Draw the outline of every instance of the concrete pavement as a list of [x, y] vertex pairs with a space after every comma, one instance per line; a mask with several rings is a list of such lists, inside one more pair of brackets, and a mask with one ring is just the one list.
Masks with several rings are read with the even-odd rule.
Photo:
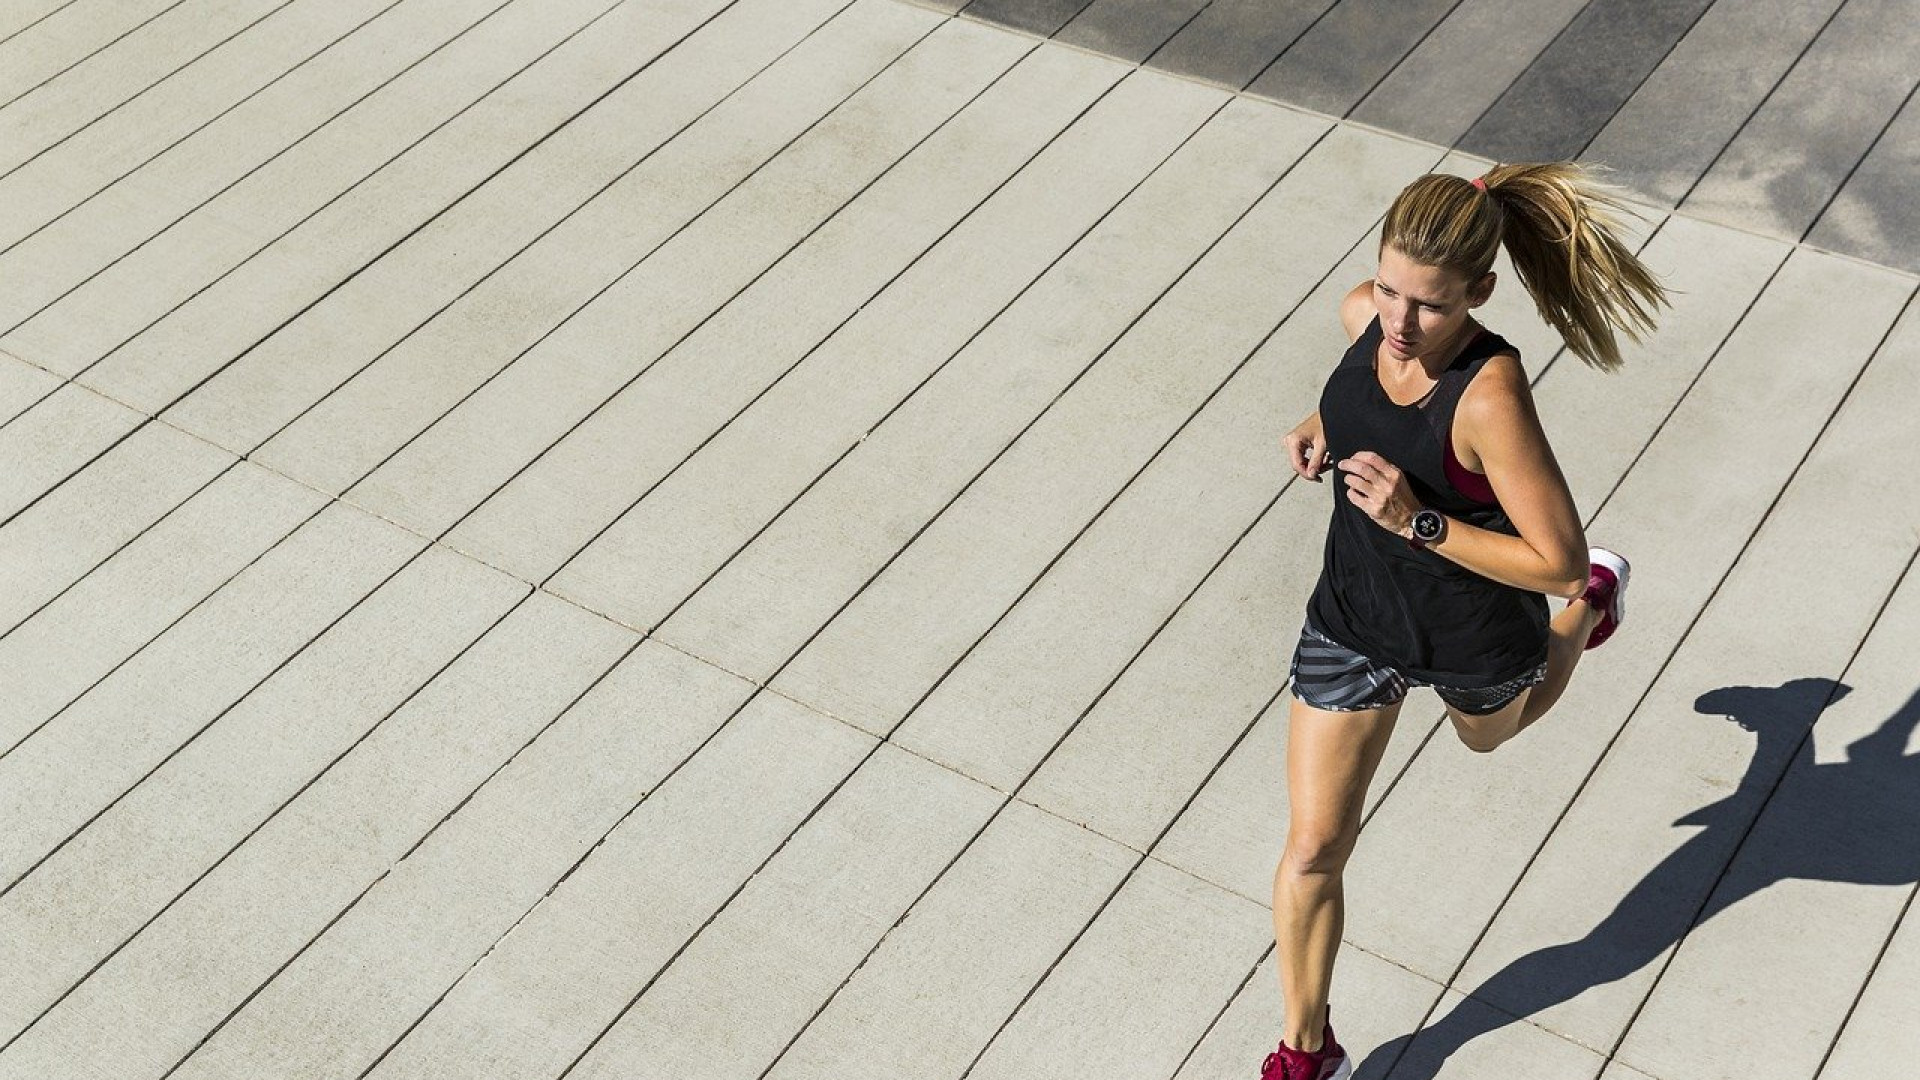
[[[1286, 661], [1319, 560], [1327, 488], [1292, 482], [1278, 448], [1343, 347], [1336, 298], [1370, 271], [1378, 219], [1397, 188], [1425, 171], [1473, 172], [1544, 73], [1615, 7], [1538, 4], [1511, 18], [1545, 50], [1517, 58], [1478, 121], [1425, 131], [1374, 113], [1497, 10], [1470, 2], [1391, 30], [1421, 45], [1346, 52], [1376, 80], [1348, 102], [1316, 61], [1381, 4], [1311, 11], [1246, 92], [1191, 66], [1250, 67], [1265, 38], [1225, 33], [1256, 4], [984, 5], [963, 15], [893, 0], [70, 0], [0, 0], [0, 693], [0, 1077], [1251, 1077], [1279, 1034], [1267, 889], [1285, 822]], [[1866, 79], [1906, 69], [1874, 58], [1841, 82], [1815, 77], [1888, 14], [1852, 0], [1822, 18], [1717, 159], [1685, 180], [1622, 168], [1645, 203], [1633, 237], [1677, 292], [1659, 331], [1607, 377], [1566, 358], [1515, 287], [1498, 291], [1485, 320], [1518, 344], [1590, 535], [1634, 559], [1632, 621], [1582, 668], [1551, 719], [1491, 757], [1456, 745], [1424, 690], [1409, 705], [1370, 798], [1334, 1001], [1365, 1078], [1895, 1076], [1915, 1057], [1916, 945], [1920, 460], [1909, 414], [1920, 380], [1914, 245], [1875, 208], [1902, 185], [1903, 106]], [[1674, 58], [1710, 55], [1746, 14], [1700, 4], [1639, 84], [1587, 125], [1624, 160], [1681, 162], [1640, 95], [1696, 93]], [[1845, 177], [1788, 197], [1737, 163], [1806, 149], [1804, 97], [1881, 124]]]

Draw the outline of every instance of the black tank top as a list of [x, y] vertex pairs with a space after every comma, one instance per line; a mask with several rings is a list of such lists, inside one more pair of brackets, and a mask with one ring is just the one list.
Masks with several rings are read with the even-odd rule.
[[[1342, 472], [1326, 472], [1335, 505], [1326, 540], [1323, 571], [1309, 604], [1309, 620], [1332, 640], [1420, 680], [1463, 689], [1494, 686], [1527, 673], [1546, 659], [1548, 609], [1544, 596], [1487, 579], [1378, 526], [1347, 498]], [[1429, 395], [1408, 406], [1395, 405], [1379, 383], [1374, 364], [1382, 337], [1377, 317], [1349, 348], [1323, 390], [1319, 411], [1333, 462], [1369, 449], [1402, 469], [1416, 500], [1456, 521], [1517, 536], [1518, 532], [1487, 489], [1478, 498], [1462, 492], [1448, 476], [1473, 477], [1451, 461], [1451, 428], [1459, 396], [1492, 355], [1518, 352], [1499, 336], [1483, 330], [1442, 373]]]

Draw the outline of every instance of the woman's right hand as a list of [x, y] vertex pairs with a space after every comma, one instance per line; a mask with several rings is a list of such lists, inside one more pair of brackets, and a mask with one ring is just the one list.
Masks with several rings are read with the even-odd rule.
[[1289, 463], [1298, 475], [1310, 481], [1319, 482], [1321, 471], [1328, 465], [1326, 440], [1319, 415], [1317, 411], [1284, 437], [1283, 443], [1287, 451]]

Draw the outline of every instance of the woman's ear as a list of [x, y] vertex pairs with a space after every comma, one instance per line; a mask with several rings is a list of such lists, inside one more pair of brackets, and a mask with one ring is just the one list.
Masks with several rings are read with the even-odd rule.
[[1490, 271], [1470, 287], [1468, 297], [1470, 307], [1476, 308], [1483, 305], [1490, 299], [1495, 287], [1497, 275]]

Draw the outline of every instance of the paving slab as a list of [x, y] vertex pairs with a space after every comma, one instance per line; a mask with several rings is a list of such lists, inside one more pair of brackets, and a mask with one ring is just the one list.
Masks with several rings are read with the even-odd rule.
[[236, 459], [214, 447], [162, 424], [146, 424], [0, 528], [0, 634], [8, 633], [226, 470]]
[[[150, 441], [137, 434], [91, 469], [0, 529], [0, 595], [8, 600], [8, 632], [0, 637], [0, 671], [9, 671], [5, 694], [0, 694], [0, 751], [7, 750], [85, 690], [197, 600], [191, 576], [148, 593], [149, 584], [139, 584], [146, 570], [168, 562], [160, 546], [131, 554], [96, 585], [83, 578], [229, 465], [210, 447], [158, 425], [149, 426], [160, 437]], [[129, 587], [140, 591], [140, 600], [127, 612], [114, 606], [128, 601]], [[181, 599], [183, 606], [167, 612], [167, 595]], [[168, 592], [184, 583], [184, 592]]]
[[256, 831], [482, 635], [525, 595], [524, 588], [462, 557], [431, 548], [140, 781], [0, 898], [7, 953], [19, 974], [9, 982], [3, 1015], [10, 1035], [52, 1006], [215, 867], [231, 857]]
[[1842, 186], [1805, 237], [1808, 243], [1863, 258], [1920, 275], [1920, 213], [1910, 195], [1912, 178], [1920, 167], [1920, 95], [1910, 95], [1904, 106]]
[[1600, 1075], [1599, 1080], [1656, 1080], [1628, 1066], [1623, 1064], [1616, 1058], [1607, 1063], [1604, 1070]]
[[[1189, 802], [1155, 848], [1155, 858], [1270, 908], [1273, 879], [1286, 836], [1289, 808], [1285, 766], [1288, 719], [1294, 696], [1288, 686], [1257, 718]], [[1412, 759], [1426, 728], [1417, 721], [1417, 712], [1435, 713], [1418, 700], [1395, 730], [1389, 750], [1370, 790], [1369, 803], [1377, 803], [1397, 769]], [[1287, 580], [1298, 604], [1302, 606], [1315, 578], [1289, 575]], [[1302, 569], [1317, 573], [1317, 550], [1312, 563], [1303, 555], [1295, 556]], [[1363, 893], [1352, 893], [1355, 905], [1371, 902]], [[1287, 622], [1272, 632], [1283, 636]], [[1298, 627], [1297, 606], [1291, 625]]]
[[59, 376], [6, 354], [0, 354], [0, 426], [7, 424], [58, 388], [63, 382]]
[[[319, 495], [251, 465], [243, 464], [225, 471], [186, 502], [27, 617], [0, 637], [0, 669], [6, 672], [0, 730], [16, 734], [3, 743], [6, 748], [66, 706], [322, 508]], [[23, 558], [17, 565], [31, 569], [38, 560]]]
[[[889, 336], [905, 328], [934, 342], [932, 355], [918, 358], [923, 366], [950, 356], [1194, 132], [1224, 102], [1214, 90], [1188, 86], [1185, 93], [1174, 93], [1149, 72], [1125, 80], [981, 210], [920, 261], [890, 290], [846, 326], [851, 353], [815, 352], [798, 371], [834, 374], [837, 366], [866, 355], [874, 328]], [[770, 678], [899, 545], [898, 536], [867, 543], [849, 530], [845, 543], [823, 551], [814, 537], [795, 538], [810, 519], [789, 529], [763, 534], [660, 625], [665, 638], [756, 679]], [[924, 367], [905, 369], [906, 378], [886, 386], [895, 402], [924, 376]], [[858, 437], [861, 424], [839, 429], [843, 447]]]
[[[1880, 953], [1906, 913], [1920, 878], [1920, 858], [1910, 840], [1920, 822], [1913, 734], [1920, 721], [1920, 699], [1912, 672], [1911, 643], [1920, 639], [1920, 576], [1909, 571], [1840, 680], [1845, 689], [1824, 711], [1707, 903], [1711, 917], [1697, 920], [1626, 1035], [1618, 1055], [1656, 1076], [1814, 1077], [1840, 1029], [1858, 1022], [1855, 1000], [1888, 970]], [[1888, 1029], [1882, 1042], [1851, 1070], [1856, 1075], [1894, 1074], [1914, 1057], [1902, 1051], [1900, 1035]], [[1776, 686], [1744, 689], [1749, 708], [1781, 693]], [[1728, 713], [1738, 722], [1767, 719]]]
[[[1012, 790], [1116, 680], [1159, 623], [1151, 621], [1140, 627], [1136, 619], [1165, 619], [1165, 611], [1181, 601], [1181, 596], [1125, 591], [1111, 597], [1096, 593], [1084, 602], [1070, 589], [1109, 565], [1079, 554], [1079, 545], [927, 696], [891, 738], [1005, 790]], [[1107, 604], [1114, 604], [1114, 619], [1127, 629], [1103, 641], [1095, 632], [1106, 624]], [[1264, 538], [1265, 530], [1258, 524], [1241, 545], [1250, 548]], [[1088, 634], [1086, 658], [1068, 646]], [[1061, 678], [1052, 681], [1042, 675], [1057, 663]], [[1125, 583], [1106, 578], [1102, 587], [1125, 590]], [[1168, 591], [1177, 588], [1181, 580], [1169, 575]], [[1025, 649], [1048, 647], [1028, 658]], [[1135, 606], [1156, 604], [1145, 612]], [[1244, 838], [1268, 833], [1239, 833]]]
[[1462, 0], [1352, 108], [1352, 119], [1444, 145], [1455, 144], [1586, 6], [1586, 0], [1544, 0], [1519, 6], [1502, 0]]
[[[757, 62], [790, 45], [795, 49], [659, 154], [632, 171], [451, 308], [262, 446], [262, 456], [330, 491], [344, 491], [671, 238], [703, 249], [709, 261], [708, 286], [725, 288], [732, 239], [741, 275], [764, 266], [792, 245], [794, 232], [818, 222], [948, 113], [937, 97], [924, 112], [911, 106], [916, 75], [966, 66], [945, 51], [955, 35], [942, 35], [911, 60], [899, 59], [939, 24], [931, 14], [892, 3], [860, 3], [835, 17], [840, 0], [814, 5], [772, 4], [792, 21], [735, 6], [726, 13], [763, 26], [766, 56], [747, 52], [738, 32], [716, 20], [702, 50], [677, 51], [656, 66], [663, 80], [692, 85], [691, 72], [713, 75], [712, 95], [688, 104], [707, 107], [753, 72], [721, 61], [744, 53]], [[642, 129], [672, 116], [658, 89], [634, 80], [633, 116], [608, 131]], [[243, 399], [227, 408], [236, 417], [257, 414]], [[793, 194], [779, 199], [770, 190], [784, 182]], [[823, 17], [832, 21], [794, 46]], [[711, 212], [715, 221], [691, 223]]]
[[1458, 0], [1339, 0], [1247, 87], [1249, 92], [1337, 116], [1345, 116], [1443, 20], [1451, 14]]
[[[1471, 1080], [1512, 1071], [1517, 1063], [1524, 1063], [1525, 1073], [1531, 1080], [1589, 1080], [1606, 1067], [1606, 1056], [1527, 1023], [1515, 1021], [1489, 1006], [1455, 991], [1447, 991], [1435, 1012], [1446, 1022], [1459, 1022], [1470, 1026], [1494, 1029], [1495, 1033], [1442, 1060], [1430, 1046], [1417, 1041], [1405, 1048], [1397, 1041], [1374, 1051], [1374, 1055], [1396, 1064], [1381, 1075], [1387, 1080]], [[1374, 1074], [1372, 1057], [1362, 1061], [1361, 1069]]]
[[632, 634], [537, 592], [292, 801], [248, 842], [163, 913], [0, 1054], [0, 1077], [39, 1077], [79, 1062], [96, 1073], [132, 1078], [165, 1076], [187, 1057], [348, 906], [631, 647]]
[[[760, 277], [805, 260], [816, 233], [836, 234], [836, 223], [865, 217], [857, 201], [899, 188], [904, 196], [925, 158], [912, 156], [948, 124], [970, 125], [954, 117], [1032, 47], [968, 22], [948, 22], [764, 165], [637, 261], [620, 279], [352, 488], [349, 499], [433, 532], [447, 529], [665, 354]], [[712, 137], [678, 141], [661, 155], [665, 178], [696, 165], [708, 173], [723, 167], [700, 159], [738, 155], [737, 140], [775, 113], [760, 95], [792, 96], [773, 72], [722, 107]], [[637, 184], [629, 194], [646, 205], [662, 202], [658, 182]], [[750, 121], [746, 132], [731, 131], [742, 109]], [[614, 207], [612, 212], [644, 221], [640, 210]], [[573, 244], [553, 253], [571, 262]]]
[[[532, 346], [789, 139], [936, 25], [934, 16], [895, 4], [858, 3], [836, 18], [847, 0], [779, 4], [751, 0], [730, 7], [576, 119], [169, 409], [166, 416], [225, 445], [257, 447], [254, 458], [331, 493], [342, 492], [524, 350]], [[756, 111], [768, 114], [705, 162], [686, 159], [713, 131], [749, 125]], [[754, 90], [729, 98], [749, 78]]]
[[1272, 930], [1258, 906], [1148, 859], [1133, 873], [1003, 1029], [999, 1031], [967, 1075], [992, 1078], [1062, 1075], [1083, 1069], [1096, 1074], [1170, 1075], [1244, 980], [1251, 963], [1264, 952]]
[[[1916, 78], [1906, 67], [1906, 0], [1726, 3], [1703, 0], [1553, 0], [1518, 6], [1495, 0], [1438, 0], [1393, 4], [1369, 0], [1172, 0], [1094, 0], [1062, 27], [1052, 6], [974, 5], [968, 14], [1136, 63], [1149, 63], [1180, 74], [1506, 161], [1576, 158], [1612, 166], [1637, 197], [1661, 208], [1679, 203], [1736, 138], [1754, 145], [1715, 189], [1724, 206], [1700, 204], [1703, 217], [1800, 240], [1892, 112], [1910, 97]], [[1856, 216], [1857, 235], [1842, 230], [1829, 238], [1839, 252], [1909, 269], [1920, 226], [1900, 216], [1903, 199], [1876, 197], [1881, 224]], [[1800, 175], [1807, 155], [1821, 157], [1811, 176]]]
[[657, 643], [643, 643], [505, 765], [388, 873], [184, 1063], [174, 1076], [357, 1076], [368, 1068], [627, 814], [693, 753], [748, 698], [751, 686]]
[[905, 1075], [961, 1077], [1086, 924], [1089, 915], [1117, 889], [1138, 858], [1137, 854], [1015, 800], [1007, 805], [858, 968], [767, 1073], [769, 1080], [877, 1080]]
[[1841, 0], [1761, 0], [1751, 3], [1715, 3], [1587, 145], [1584, 158], [1611, 167], [1619, 181], [1666, 206], [1679, 205], [1799, 60], [1808, 45], [1841, 7]]
[[[1339, 1006], [1331, 1012], [1339, 1039], [1353, 1062], [1363, 1061], [1378, 1046], [1417, 1024], [1441, 994], [1443, 988], [1399, 967], [1347, 945], [1340, 946], [1331, 998]], [[1275, 956], [1269, 951], [1174, 1076], [1174, 1080], [1185, 1080], [1250, 1075], [1282, 1038], [1284, 1014]], [[1374, 1070], [1361, 1076], [1382, 1075]]]
[[1092, 0], [1070, 22], [1054, 35], [1055, 40], [1085, 48], [1132, 63], [1142, 63], [1154, 54], [1176, 33], [1209, 4], [1211, 0]]
[[[1291, 298], [1307, 295], [1334, 260], [1367, 232], [1378, 214], [1380, 188], [1401, 184], [1433, 160], [1426, 148], [1367, 133], [1337, 131], [1321, 142], [1049, 412], [868, 585], [856, 576], [830, 598], [836, 606], [856, 587], [859, 594], [839, 612], [816, 597], [805, 600], [818, 614], [812, 621], [782, 626], [778, 640], [807, 646], [775, 683], [805, 688], [819, 706], [834, 712], [840, 696], [822, 690], [856, 685], [880, 670], [928, 689], [991, 626], [1188, 422], [1277, 325]], [[734, 656], [757, 665], [773, 652], [765, 635], [734, 637], [717, 621], [697, 639], [701, 647], [725, 634]], [[701, 611], [706, 589], [660, 631], [672, 638], [677, 622]], [[1332, 174], [1351, 179], [1329, 196], [1323, 183]], [[1069, 474], [1060, 465], [1067, 461], [1085, 463]], [[808, 640], [827, 615], [833, 622]]]
[[[1875, 790], [1894, 792], [1865, 775], [1837, 790], [1859, 790], [1864, 804], [1852, 814], [1830, 796], [1822, 815], [1753, 825], [1762, 808], [1793, 816], [1792, 762], [1816, 768], [1802, 741], [1913, 555], [1920, 516], [1895, 512], [1851, 519], [1846, 560], [1822, 559], [1832, 540], [1829, 522], [1848, 515], [1854, 497], [1842, 475], [1861, 459], [1884, 461], [1896, 477], [1913, 454], [1899, 430], [1900, 401], [1920, 380], [1920, 318], [1909, 316], [1877, 354], [1721, 589], [1553, 835], [1461, 973], [1474, 996], [1595, 1045], [1612, 1045], [1636, 1015], [1650, 1030], [1627, 1060], [1658, 1076], [1810, 1076], [1881, 947], [1907, 886], [1920, 879], [1920, 862], [1893, 852], [1874, 866]], [[1865, 910], [1848, 920], [1841, 896], [1790, 915], [1796, 863], [1817, 875], [1888, 887], [1878, 922]], [[1811, 909], [1836, 922], [1833, 932], [1756, 953], [1751, 942], [1787, 936]], [[1720, 956], [1682, 956], [1664, 968], [1645, 969], [1685, 936], [1691, 921], [1699, 933], [1685, 940]], [[1593, 882], [1635, 882], [1617, 905], [1594, 899]], [[1640, 1007], [1657, 975], [1666, 997], [1671, 1012]], [[1567, 990], [1614, 979], [1564, 1010], [1555, 1008]], [[1593, 926], [1573, 944], [1558, 944], [1567, 928]], [[1851, 903], [1872, 905], [1873, 890], [1851, 889]], [[1556, 944], [1520, 957], [1522, 939]], [[1728, 864], [1742, 844], [1754, 861]], [[1904, 491], [1888, 490], [1888, 506], [1902, 506]], [[1908, 695], [1914, 688], [1895, 684], [1882, 694]], [[1817, 819], [1845, 833], [1824, 835]], [[1670, 825], [1697, 827], [1676, 838]]]
[[[370, 1077], [554, 1077], [577, 1061], [665, 966], [872, 751], [875, 739], [764, 692], [754, 698], [710, 743], [603, 840], [586, 859], [449, 991], [444, 999], [366, 1075]], [[741, 776], [756, 777], [752, 799], [740, 799]]]
[[1911, 1022], [1913, 1001], [1920, 997], [1920, 920], [1913, 917], [1913, 896], [1910, 892], [1905, 918], [1885, 949], [1823, 1068], [1822, 1075], [1837, 1077], [1868, 1075], [1904, 1067], [1920, 1052], [1920, 1030]]
[[1687, 213], [1795, 241], [1805, 236], [1920, 80], [1920, 72], [1902, 49], [1880, 48], [1889, 25], [1900, 25], [1920, 11], [1910, 0], [1856, 0], [1842, 7], [1681, 204]]
[[1153, 66], [1238, 90], [1243, 89], [1332, 6], [1337, 0], [1213, 0], [1184, 25], [1150, 60]]
[[[609, 389], [594, 385], [582, 410], [593, 414], [574, 428], [579, 411], [563, 419], [558, 443], [543, 438], [532, 451], [539, 459], [517, 474], [506, 468], [507, 483], [451, 530], [447, 542], [534, 581], [546, 579], [757, 394], [827, 337], [1040, 153], [1122, 75], [1111, 62], [1059, 47], [1040, 47], [860, 197], [724, 307], [691, 316], [685, 336], [636, 349], [643, 358], [667, 357], [638, 374], [624, 371]], [[587, 328], [631, 340], [620, 325]]]
[[1022, 788], [1023, 796], [1046, 809], [1143, 851], [1154, 844], [1262, 713], [1279, 703], [1296, 637], [1284, 630], [1297, 620], [1311, 574], [1282, 581], [1289, 567], [1287, 535], [1310, 532], [1312, 526], [1276, 514], [1253, 527], [1050, 752]]
[[[1009, 260], [1006, 248], [988, 243], [927, 258], [597, 539], [553, 578], [553, 589], [634, 625], [654, 625], [751, 541], [811, 544], [823, 533], [849, 537], [866, 531], [890, 548], [935, 514], [1090, 364], [1307, 146], [1317, 126], [1247, 108], [1218, 113], [997, 314], [1008, 284], [998, 283], [964, 303], [950, 296], [940, 323], [925, 317], [934, 289], [967, 273], [959, 260]], [[1191, 120], [1222, 99], [1209, 90], [1178, 101]], [[880, 721], [865, 711], [835, 714], [882, 734], [899, 713]], [[889, 356], [889, 367], [875, 371], [873, 356]], [[999, 231], [986, 221], [981, 237]]]
[[[1653, 439], [1683, 415], [1675, 412], [1728, 343], [1728, 337], [1753, 310], [1793, 249], [1776, 241], [1675, 215], [1660, 221], [1659, 230], [1642, 250], [1642, 258], [1670, 289], [1671, 306], [1659, 313], [1657, 331], [1643, 343], [1622, 342], [1628, 368], [1616, 373], [1600, 372], [1565, 354], [1537, 382], [1534, 393], [1575, 500], [1590, 524], [1589, 540], [1607, 546], [1616, 535], [1610, 523], [1596, 520]], [[1751, 349], [1764, 338], [1747, 338], [1739, 346]], [[1595, 401], [1605, 401], [1606, 409], [1593, 408]]]
[[[807, 1038], [803, 1038], [803, 1042], [799, 1043], [799, 1049], [794, 1053], [803, 1053], [804, 1047], [808, 1047], [808, 1045], [813, 1045], [805, 1039]], [[812, 1056], [812, 1061], [816, 1061], [817, 1064], [819, 1060], [820, 1061], [826, 1061], [826, 1057], [825, 1057], [819, 1053], [815, 1053]], [[954, 1049], [947, 1049], [947, 1047], [943, 1047], [939, 1053], [943, 1053], [944, 1056], [946, 1052], [947, 1053], [955, 1053], [958, 1051], [958, 1047], [954, 1047]], [[987, 832], [987, 837], [992, 838], [997, 835], [995, 828], [989, 828], [989, 832]], [[1261, 924], [1260, 929], [1261, 934], [1265, 934], [1266, 930], [1265, 929], [1265, 920], [1261, 920]], [[1014, 803], [1014, 807], [1020, 807], [1020, 809], [1026, 809], [1023, 807], [1023, 803]], [[962, 863], [959, 864], [963, 866], [968, 865], [965, 860], [969, 857], [962, 857]], [[856, 976], [856, 982], [851, 986], [860, 986], [860, 982], [858, 982], [858, 976]], [[829, 1009], [828, 1017], [836, 1014]], [[1025, 813], [1031, 813], [1031, 811], [1025, 811]], [[941, 965], [941, 967], [947, 967], [947, 965]], [[962, 1043], [962, 1045], [968, 1045], [968, 1043]], [[972, 851], [970, 851], [970, 855], [972, 855]], [[804, 1062], [804, 1056], [803, 1059]]]
[[[223, 294], [204, 290], [282, 236], [309, 222], [305, 237], [364, 210], [373, 224], [411, 212], [428, 216], [445, 205], [439, 197], [480, 166], [499, 164], [567, 115], [546, 110], [522, 114], [508, 101], [513, 92], [550, 83], [555, 68], [591, 48], [600, 34], [576, 33], [610, 8], [609, 0], [561, 0], [561, 5], [515, 3], [355, 104], [334, 121], [153, 235], [140, 238], [105, 269], [47, 295], [26, 296], [20, 306], [1, 308], [10, 350], [62, 374], [78, 375], [200, 295], [209, 297], [193, 310], [204, 313]], [[121, 354], [99, 376], [129, 400], [147, 401], [156, 411], [230, 355], [200, 360], [199, 374], [188, 380], [165, 355], [141, 354], [146, 358], [115, 375], [135, 357]], [[496, 136], [489, 122], [527, 139], [521, 145], [476, 149]], [[467, 150], [466, 172], [439, 173], [436, 151], [461, 161], [463, 136]], [[595, 22], [601, 35], [622, 20]], [[314, 266], [295, 278], [303, 281], [322, 266]], [[228, 334], [254, 324], [244, 320]]]
[[179, 622], [0, 759], [0, 795], [12, 825], [0, 840], [0, 881], [12, 882], [267, 678], [419, 550], [420, 541], [358, 512], [344, 509], [319, 516]]
[[[95, 191], [195, 132], [395, 5], [396, 0], [350, 0], [336, 4], [301, 0], [279, 8], [180, 71], [5, 176], [6, 190], [35, 192], [34, 203], [63, 211]], [[8, 222], [18, 221], [26, 207], [9, 207]]]
[[18, 283], [0, 302], [0, 325], [10, 329], [282, 153], [304, 154], [296, 145], [345, 114], [349, 108], [503, 6], [503, 0], [405, 0], [187, 136], [148, 157], [116, 155], [106, 146], [93, 155], [80, 155], [88, 139], [76, 138], [0, 180], [0, 263]]
[[[466, 216], [488, 210], [488, 182], [511, 173], [520, 183], [539, 173], [555, 143], [564, 144], [576, 121], [725, 6], [722, 0], [661, 0], [653, 4], [623, 4], [547, 52], [481, 101], [264, 247], [235, 253], [245, 262], [226, 261], [215, 278], [83, 376], [92, 385], [116, 387], [122, 396], [161, 409], [308, 309], [322, 302], [405, 239], [457, 228]], [[494, 221], [508, 251], [546, 223], [529, 205], [526, 212]], [[572, 185], [561, 179], [570, 171], [562, 161], [562, 173], [547, 179], [563, 192]], [[571, 182], [593, 190], [593, 171]]]
[[147, 418], [142, 414], [82, 386], [70, 383], [63, 385], [0, 430], [0, 456], [9, 466], [0, 480], [0, 527], [6, 524], [138, 428]]
[[1462, 149], [1500, 162], [1575, 159], [1710, 5], [1714, 0], [1596, 0], [1579, 13], [1493, 103], [1460, 140]]
[[0, 108], [0, 173], [10, 171], [153, 87], [288, 4], [292, 0], [190, 0], [172, 8], [25, 95]]
[[[1209, 475], [1197, 482], [1190, 471], [1196, 439], [1182, 438], [1133, 485], [913, 708], [891, 738], [1007, 791], [1015, 787], [1125, 670], [1206, 575], [1232, 573], [1214, 567], [1220, 557], [1267, 567], [1266, 551], [1293, 551], [1291, 544], [1269, 548], [1268, 528], [1247, 521], [1270, 514], [1267, 505], [1288, 475], [1276, 435], [1289, 406], [1303, 416], [1312, 409], [1286, 399], [1310, 392], [1311, 381], [1294, 376], [1281, 384], [1279, 357], [1338, 357], [1344, 340], [1333, 303], [1372, 267], [1352, 254], [1296, 310], [1230, 385], [1266, 415], [1254, 441], [1223, 460], [1246, 464], [1225, 467], [1215, 458]], [[1282, 580], [1311, 582], [1316, 563], [1301, 563]], [[1215, 426], [1224, 410], [1210, 406], [1202, 415]], [[1306, 584], [1289, 593], [1304, 604]], [[1258, 681], [1277, 686], [1275, 672]]]
[[990, 21], [998, 25], [1015, 28], [1042, 37], [1051, 37], [1088, 5], [1089, 0], [972, 0], [965, 5], [964, 13], [969, 16]]
[[72, 0], [17, 0], [0, 9], [0, 35], [9, 38], [49, 16], [69, 4]]
[[693, 1078], [759, 1075], [806, 1028], [821, 1007], [946, 867], [952, 850], [976, 834], [1003, 800], [987, 788], [884, 743], [819, 812], [705, 929], [581, 1061], [573, 1073], [587, 1080], [655, 1073]]
[[9, 103], [130, 32], [174, 4], [178, 0], [131, 0], [125, 3], [73, 3], [68, 0], [31, 0], [9, 5], [0, 15], [0, 103]]

